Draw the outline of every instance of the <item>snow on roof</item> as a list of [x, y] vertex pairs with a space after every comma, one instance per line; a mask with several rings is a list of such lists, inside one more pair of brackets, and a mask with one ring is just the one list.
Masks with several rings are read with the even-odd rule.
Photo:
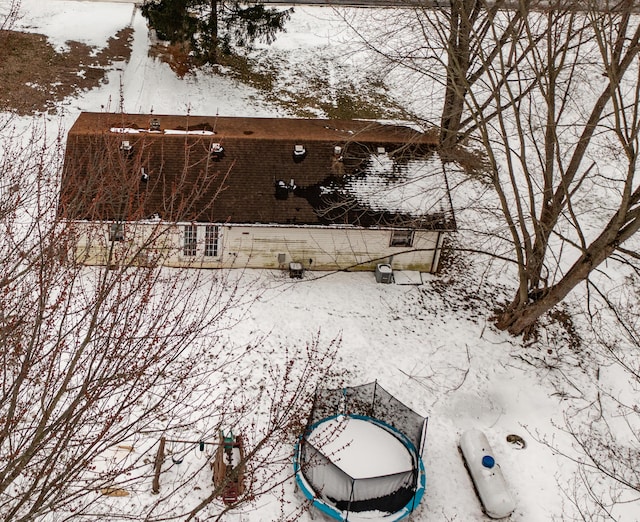
[[368, 167], [364, 174], [350, 178], [341, 190], [346, 194], [352, 195], [363, 205], [379, 211], [386, 210], [392, 210], [405, 213], [417, 218], [433, 212], [443, 212], [447, 202], [447, 189], [442, 164], [438, 156], [433, 154], [425, 158], [410, 159], [405, 161], [397, 161], [385, 153], [371, 155]]
[[[445, 177], [433, 154], [434, 138], [407, 127], [368, 121], [297, 118], [243, 118], [208, 116], [82, 113], [69, 131], [63, 180], [63, 201], [74, 201], [61, 210], [70, 219], [89, 219], [89, 209], [93, 219], [132, 219], [158, 214], [170, 221], [194, 220], [205, 222], [374, 227], [404, 227], [433, 230], [450, 230], [455, 228]], [[188, 202], [188, 215], [172, 207], [173, 215], [167, 215], [166, 196], [169, 184], [173, 187], [172, 194]], [[126, 200], [136, 207], [125, 211], [112, 202]], [[122, 139], [126, 135], [127, 161], [122, 161]], [[142, 188], [139, 183], [141, 167], [148, 176]], [[117, 172], [111, 168], [107, 177], [103, 172], [107, 165], [119, 165]], [[97, 190], [105, 201], [98, 201], [91, 195]], [[388, 155], [371, 153], [378, 150], [389, 151]], [[152, 122], [159, 126], [160, 130], [150, 130]], [[303, 154], [296, 154], [296, 147], [303, 150]]]

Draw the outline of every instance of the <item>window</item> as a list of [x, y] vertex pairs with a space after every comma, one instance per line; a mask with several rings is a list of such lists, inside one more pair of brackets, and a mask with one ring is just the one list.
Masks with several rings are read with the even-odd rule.
[[413, 230], [393, 230], [391, 234], [390, 246], [401, 246], [408, 247], [412, 246], [413, 240]]
[[124, 241], [124, 223], [111, 223], [109, 230], [109, 239], [111, 242], [118, 241]]
[[183, 255], [192, 257], [196, 255], [197, 247], [197, 225], [184, 225], [184, 236]]
[[205, 229], [205, 240], [204, 253], [205, 257], [218, 257], [218, 242], [219, 236], [218, 227], [215, 225], [207, 225]]

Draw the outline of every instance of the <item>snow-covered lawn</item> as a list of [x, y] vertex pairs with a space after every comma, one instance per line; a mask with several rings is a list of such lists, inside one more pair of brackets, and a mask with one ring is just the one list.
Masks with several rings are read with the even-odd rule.
[[[559, 368], [579, 387], [589, 389], [586, 371], [571, 364], [581, 357], [572, 352], [559, 326], [550, 326], [541, 339], [526, 346], [493, 327], [490, 316], [496, 304], [510, 295], [499, 283], [500, 274], [485, 273], [484, 259], [475, 257], [464, 263], [456, 262], [439, 275], [397, 277], [397, 281], [423, 281], [419, 284], [376, 284], [373, 273], [306, 273], [303, 280], [292, 280], [277, 272], [247, 272], [243, 277], [259, 279], [255, 298], [228, 338], [238, 345], [265, 334], [265, 352], [277, 354], [279, 346], [302, 346], [319, 333], [321, 341], [342, 338], [336, 364], [342, 377], [329, 385], [357, 385], [375, 380], [416, 412], [430, 417], [424, 459], [427, 472], [427, 487], [423, 503], [413, 517], [413, 521], [486, 520], [458, 451], [457, 443], [464, 429], [483, 429], [495, 451], [495, 457], [518, 503], [511, 520], [531, 522], [569, 519], [575, 512], [561, 490], [570, 489], [576, 466], [539, 441], [545, 440], [571, 453], [571, 441], [558, 427], [564, 426], [563, 413], [572, 405], [568, 394], [560, 393], [562, 382], [554, 368]], [[135, 30], [130, 61], [116, 64], [104, 86], [63, 101], [58, 114], [45, 116], [54, 136], [58, 126], [68, 129], [80, 111], [123, 111], [161, 114], [168, 113], [218, 114], [228, 116], [285, 116], [287, 111], [261, 97], [260, 92], [226, 77], [201, 72], [178, 79], [166, 64], [149, 57], [149, 33], [144, 20], [133, 4], [51, 0], [22, 0], [22, 15], [16, 28], [45, 34], [56, 47], [63, 48], [69, 39], [100, 47], [119, 30], [129, 25]], [[347, 32], [339, 14], [328, 8], [296, 6], [290, 25], [274, 46], [279, 56], [295, 62], [312, 62], [315, 56], [336, 56], [335, 37], [344, 43]], [[281, 520], [283, 498], [286, 512], [293, 512], [300, 502], [291, 479], [285, 487], [259, 499], [228, 519], [252, 522]], [[126, 513], [145, 503], [150, 493], [142, 492], [125, 497], [110, 499], [114, 522], [119, 511]], [[358, 77], [357, 58], [341, 60], [339, 70]], [[507, 435], [520, 435], [526, 442], [525, 449], [507, 442]], [[626, 521], [640, 518], [630, 505]], [[199, 457], [196, 452], [189, 452], [183, 465]], [[170, 486], [175, 465], [163, 480]], [[17, 124], [27, 126], [30, 118], [21, 118]], [[192, 492], [194, 496], [207, 496], [205, 490]], [[211, 484], [210, 477], [205, 477], [201, 485]], [[299, 520], [311, 520], [305, 512]]]

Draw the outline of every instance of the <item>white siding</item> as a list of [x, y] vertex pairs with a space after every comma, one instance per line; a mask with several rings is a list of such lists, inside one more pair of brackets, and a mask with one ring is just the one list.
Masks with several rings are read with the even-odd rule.
[[349, 228], [285, 227], [221, 225], [219, 229], [218, 257], [204, 257], [205, 224], [199, 224], [197, 255], [192, 257], [183, 255], [183, 226], [158, 223], [125, 223], [125, 240], [113, 243], [109, 241], [109, 224], [99, 225], [75, 222], [79, 230], [76, 257], [79, 261], [89, 264], [106, 264], [110, 254], [130, 263], [134, 259], [144, 265], [145, 258], [158, 259], [167, 266], [187, 266], [209, 268], [286, 268], [290, 262], [300, 262], [306, 270], [373, 270], [377, 263], [390, 263], [394, 269], [430, 271], [437, 252], [438, 232], [416, 231], [412, 247], [389, 247], [391, 231]]
[[224, 255], [233, 257], [237, 266], [279, 268], [278, 255], [284, 254], [286, 266], [290, 261], [301, 262], [306, 269], [325, 270], [345, 269], [364, 270], [373, 270], [377, 263], [391, 261], [394, 268], [430, 271], [438, 234], [431, 232], [416, 232], [413, 247], [389, 247], [391, 231], [385, 230], [296, 227], [233, 227], [225, 233]]

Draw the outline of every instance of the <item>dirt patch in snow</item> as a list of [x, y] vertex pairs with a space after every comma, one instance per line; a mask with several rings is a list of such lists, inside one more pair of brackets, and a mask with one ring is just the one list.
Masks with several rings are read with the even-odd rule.
[[49, 43], [44, 35], [11, 31], [0, 31], [0, 75], [3, 87], [0, 93], [0, 111], [9, 111], [24, 115], [47, 111], [66, 97], [83, 90], [88, 90], [97, 86], [104, 81], [106, 72], [115, 62], [126, 60], [130, 57], [133, 32], [131, 28], [125, 28], [112, 37], [105, 48], [98, 50], [78, 42], [67, 42], [67, 49], [63, 52], [59, 52]]
[[[156, 39], [149, 49], [149, 56], [167, 63], [177, 76], [182, 78], [201, 69], [211, 73], [232, 78], [259, 91], [266, 100], [286, 109], [291, 114], [305, 118], [323, 117], [339, 119], [391, 119], [410, 120], [415, 118], [404, 110], [399, 103], [391, 99], [387, 87], [382, 80], [370, 75], [359, 81], [349, 76], [347, 71], [333, 71], [331, 60], [316, 56], [312, 62], [292, 63], [286, 52], [271, 49], [248, 54], [241, 52], [220, 55], [217, 64], [201, 64], [193, 57], [188, 43], [171, 44]], [[336, 86], [328, 80], [336, 76]]]

